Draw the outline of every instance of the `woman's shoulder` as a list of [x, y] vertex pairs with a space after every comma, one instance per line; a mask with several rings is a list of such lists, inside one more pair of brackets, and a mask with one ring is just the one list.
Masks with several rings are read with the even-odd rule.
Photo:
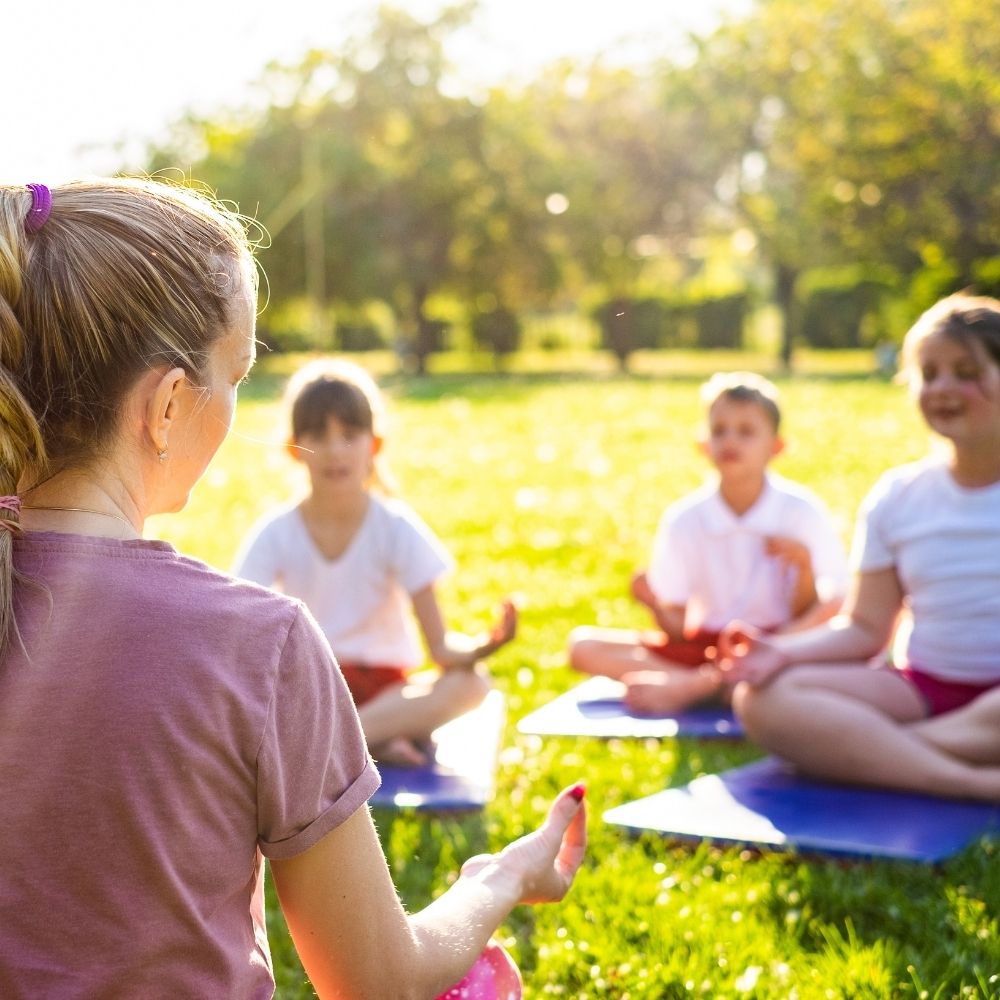
[[154, 615], [158, 622], [173, 622], [179, 631], [204, 630], [199, 634], [261, 634], [287, 623], [288, 627], [299, 612], [299, 602], [266, 588], [236, 577], [197, 558], [180, 553], [169, 542], [147, 539], [127, 541], [33, 532], [16, 542], [15, 559], [19, 570], [57, 594], [67, 587], [92, 589], [101, 595], [101, 607], [132, 607], [136, 614]]
[[175, 552], [175, 558], [165, 565], [163, 572], [173, 577], [173, 585], [168, 593], [179, 603], [189, 604], [194, 601], [213, 614], [245, 620], [248, 627], [251, 619], [255, 626], [262, 623], [265, 628], [279, 620], [292, 620], [301, 608], [301, 602], [262, 585], [240, 578], [191, 556]]

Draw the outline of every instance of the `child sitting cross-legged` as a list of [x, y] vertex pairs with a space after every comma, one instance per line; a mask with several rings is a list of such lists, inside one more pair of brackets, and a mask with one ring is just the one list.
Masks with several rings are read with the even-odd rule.
[[575, 629], [570, 637], [569, 664], [583, 673], [608, 676], [625, 682], [625, 702], [634, 711], [652, 714], [676, 712], [698, 703], [728, 698], [728, 689], [714, 661], [720, 631], [733, 620], [749, 622], [763, 631], [791, 631], [822, 622], [837, 612], [848, 581], [846, 559], [834, 527], [819, 500], [806, 489], [767, 470], [770, 463], [783, 449], [776, 389], [769, 381], [752, 373], [715, 374], [701, 389], [707, 418], [702, 447], [718, 476], [665, 510], [657, 530], [648, 572], [635, 576], [632, 593], [652, 610], [659, 629], [653, 632], [585, 626]]
[[[902, 357], [912, 397], [926, 424], [940, 439], [927, 458], [885, 472], [862, 504], [852, 555], [854, 574], [842, 612], [830, 622], [794, 635], [764, 635], [735, 624], [720, 638], [720, 662], [734, 688], [733, 705], [751, 739], [808, 775], [826, 780], [1000, 803], [1000, 563], [1000, 300], [957, 293], [940, 301], [918, 319], [904, 339]], [[876, 656], [890, 643], [901, 608], [909, 612], [908, 627], [896, 630], [891, 665]]]
[[[427, 761], [423, 747], [433, 730], [479, 704], [490, 687], [484, 660], [514, 637], [517, 611], [507, 600], [489, 634], [476, 637], [447, 631], [434, 584], [453, 564], [448, 552], [422, 519], [403, 501], [389, 496], [378, 460], [383, 441], [383, 404], [377, 385], [363, 369], [344, 361], [319, 361], [298, 372], [289, 385], [291, 424], [290, 454], [307, 468], [310, 490], [304, 499], [265, 517], [245, 540], [233, 571], [238, 575], [303, 600], [327, 637], [358, 708], [362, 728], [374, 755], [383, 762], [418, 765]], [[413, 618], [438, 672], [415, 673], [425, 660]]]

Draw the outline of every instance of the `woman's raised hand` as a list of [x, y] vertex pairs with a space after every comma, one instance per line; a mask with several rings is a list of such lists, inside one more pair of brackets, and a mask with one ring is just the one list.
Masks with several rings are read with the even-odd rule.
[[461, 870], [463, 876], [471, 876], [493, 866], [515, 882], [517, 900], [521, 903], [557, 902], [566, 895], [583, 860], [586, 848], [586, 811], [583, 785], [579, 784], [563, 790], [553, 802], [545, 820], [538, 829], [510, 843], [498, 853], [478, 855], [466, 861]]

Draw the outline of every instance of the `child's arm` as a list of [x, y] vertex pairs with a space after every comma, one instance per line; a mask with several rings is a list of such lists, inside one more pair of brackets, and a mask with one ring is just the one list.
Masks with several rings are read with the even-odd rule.
[[791, 619], [779, 628], [777, 632], [791, 632], [800, 631], [822, 623], [832, 617], [840, 608], [842, 602], [840, 598], [824, 601], [820, 600], [816, 587], [815, 573], [810, 552], [805, 544], [795, 539], [781, 536], [771, 536], [765, 539], [765, 551], [790, 567], [796, 574], [795, 582], [790, 601]]
[[720, 657], [729, 682], [747, 681], [753, 686], [763, 686], [784, 669], [799, 663], [863, 663], [884, 650], [890, 639], [903, 599], [902, 589], [895, 568], [859, 573], [853, 580], [841, 613], [824, 624], [793, 634], [762, 635], [754, 629], [735, 623], [726, 628], [720, 642]]
[[516, 631], [517, 611], [510, 599], [503, 601], [498, 619], [488, 634], [475, 636], [447, 631], [433, 583], [414, 593], [411, 597], [413, 608], [432, 660], [444, 670], [469, 670], [513, 639]]
[[810, 552], [805, 544], [791, 537], [779, 536], [769, 536], [764, 539], [765, 553], [781, 562], [795, 573], [795, 582], [790, 601], [790, 608], [792, 619], [797, 618], [812, 607], [818, 600]]
[[640, 571], [633, 576], [630, 586], [631, 593], [638, 602], [650, 609], [659, 628], [672, 640], [676, 641], [683, 638], [686, 606], [666, 604], [659, 602], [655, 595], [649, 582], [647, 573]]
[[681, 605], [666, 605], [656, 604], [653, 609], [654, 616], [658, 625], [671, 641], [681, 641], [684, 637], [685, 607]]

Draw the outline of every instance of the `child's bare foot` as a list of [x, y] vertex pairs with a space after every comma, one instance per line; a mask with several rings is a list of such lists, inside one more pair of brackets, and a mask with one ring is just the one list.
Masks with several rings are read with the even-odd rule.
[[717, 669], [704, 667], [696, 669], [659, 670], [630, 672], [621, 678], [626, 687], [624, 701], [629, 710], [637, 714], [656, 716], [667, 715], [684, 710], [717, 694], [722, 683]]
[[380, 763], [409, 767], [419, 767], [428, 764], [428, 753], [421, 749], [413, 740], [403, 737], [396, 737], [380, 745], [372, 751], [374, 757]]
[[632, 578], [630, 585], [630, 591], [634, 599], [645, 606], [655, 611], [657, 605], [657, 601], [649, 582], [646, 572], [638, 572]]

